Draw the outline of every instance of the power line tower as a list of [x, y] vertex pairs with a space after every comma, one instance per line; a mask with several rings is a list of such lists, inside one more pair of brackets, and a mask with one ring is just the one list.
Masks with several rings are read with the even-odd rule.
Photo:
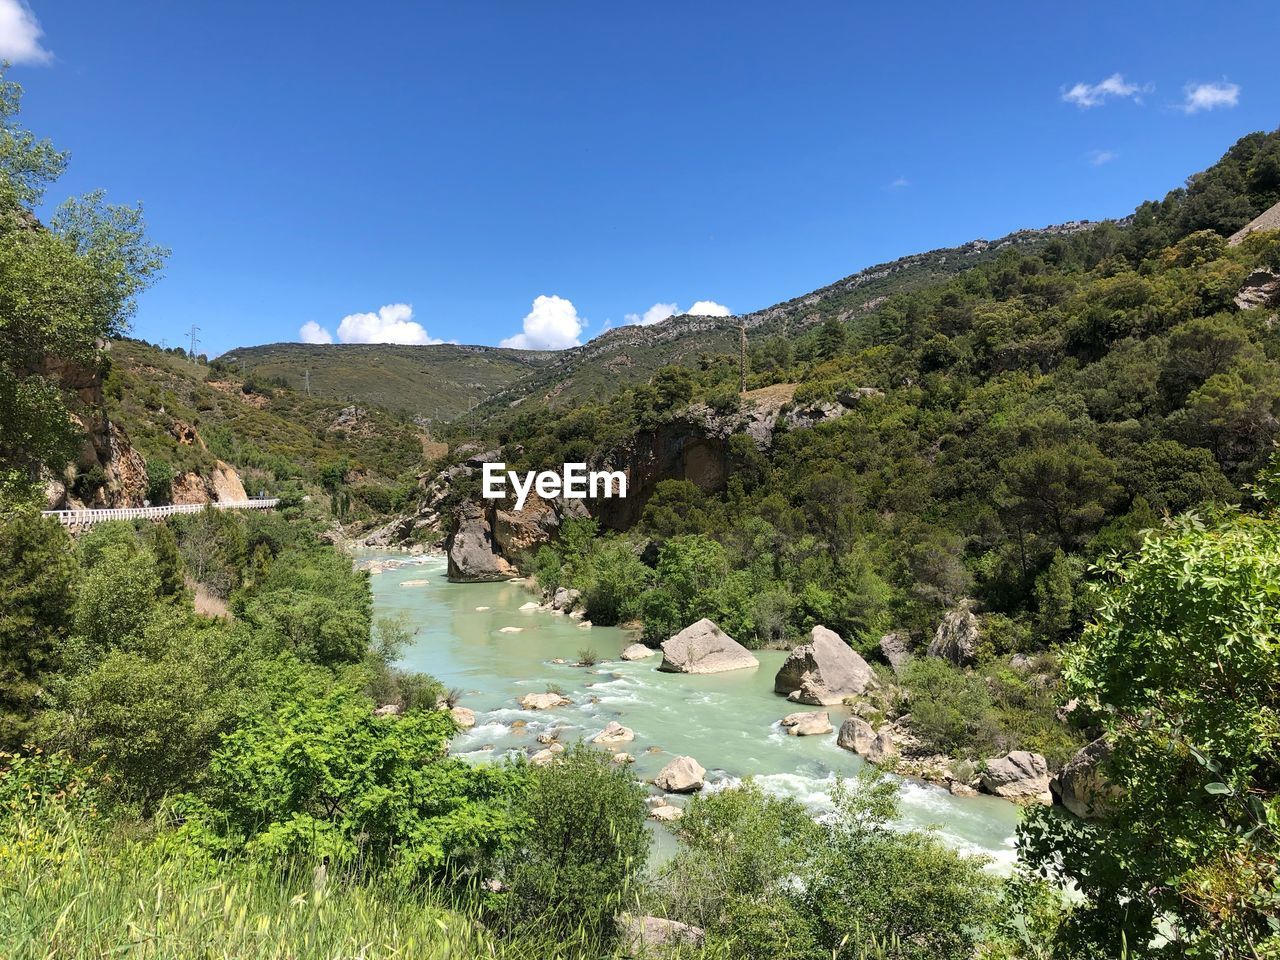
[[746, 391], [746, 385], [748, 364], [747, 347], [747, 336], [745, 320], [740, 322], [740, 346], [739, 369], [739, 393], [743, 395]]
[[196, 347], [199, 341], [196, 335], [200, 329], [194, 323], [189, 330], [190, 346], [189, 355], [193, 362], [196, 360]]
[[304, 388], [307, 396], [311, 396], [310, 379], [310, 372], [309, 367], [304, 369]]

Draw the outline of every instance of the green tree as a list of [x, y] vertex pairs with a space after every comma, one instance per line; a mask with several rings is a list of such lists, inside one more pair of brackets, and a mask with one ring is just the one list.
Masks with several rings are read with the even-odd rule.
[[847, 944], [864, 944], [874, 939], [885, 957], [908, 960], [969, 960], [993, 929], [998, 905], [998, 881], [983, 870], [983, 860], [958, 854], [930, 834], [893, 829], [898, 812], [898, 785], [880, 775], [863, 775], [852, 785], [840, 784], [833, 794], [834, 812], [825, 825], [824, 841], [800, 895], [823, 947], [838, 955]]
[[0, 750], [13, 750], [30, 736], [32, 719], [41, 702], [42, 679], [58, 667], [58, 651], [72, 617], [77, 566], [68, 535], [55, 520], [41, 517], [32, 505], [6, 505], [0, 500]]
[[366, 865], [387, 865], [405, 881], [462, 871], [500, 852], [516, 839], [520, 824], [511, 803], [523, 779], [509, 767], [475, 766], [447, 756], [447, 741], [456, 728], [446, 711], [418, 712], [399, 717], [375, 717], [373, 703], [353, 685], [339, 682], [322, 694], [285, 697], [278, 707], [229, 733], [212, 759], [202, 796], [207, 803], [206, 827], [224, 838], [225, 844], [270, 858], [305, 858], [314, 862], [325, 855], [348, 864], [361, 857]]
[[501, 868], [509, 886], [509, 920], [547, 924], [566, 932], [584, 928], [598, 935], [613, 926], [615, 914], [627, 908], [646, 866], [650, 839], [645, 828], [645, 789], [621, 766], [611, 763], [608, 753], [579, 744], [562, 753], [553, 764], [528, 769], [528, 782], [515, 807], [516, 815], [528, 826], [520, 841], [505, 854]]
[[1109, 580], [1094, 620], [1067, 662], [1066, 685], [1099, 722], [1112, 749], [1103, 773], [1118, 791], [1098, 823], [1035, 815], [1021, 832], [1022, 857], [1050, 877], [1072, 883], [1082, 898], [1063, 929], [1063, 950], [1071, 956], [1117, 955], [1126, 942], [1130, 955], [1265, 956], [1280, 947], [1274, 920], [1280, 911], [1280, 723], [1280, 523], [1274, 518], [1229, 514], [1208, 523], [1186, 516], [1145, 542], [1136, 558], [1104, 568]]

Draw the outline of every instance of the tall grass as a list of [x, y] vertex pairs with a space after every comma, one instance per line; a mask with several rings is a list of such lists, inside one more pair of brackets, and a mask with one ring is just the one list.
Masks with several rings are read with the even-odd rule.
[[[284, 870], [264, 863], [214, 861], [196, 853], [126, 836], [119, 820], [106, 832], [62, 811], [45, 811], [41, 816], [0, 818], [0, 959], [9, 960], [473, 960], [609, 960], [627, 955], [619, 944], [604, 943], [584, 929], [569, 931], [525, 925], [502, 938], [480, 921], [474, 898], [459, 899], [439, 890], [408, 891], [375, 881], [353, 882], [311, 869]], [[678, 960], [731, 960], [725, 943], [682, 945], [644, 955]], [[837, 960], [872, 960], [896, 954], [871, 938], [864, 944], [844, 944], [831, 955]], [[500, 915], [488, 918], [498, 930], [508, 925]]]
[[[0, 958], [7, 960], [101, 960], [122, 957], [140, 960], [378, 960], [400, 958], [407, 960], [591, 960], [616, 956], [615, 950], [581, 932], [526, 929], [509, 938], [498, 938], [475, 918], [475, 911], [430, 890], [411, 893], [374, 882], [353, 883], [311, 870], [283, 871], [265, 864], [213, 862], [193, 853], [163, 852], [155, 843], [97, 834], [69, 816], [45, 816], [33, 819], [15, 818], [0, 823]], [[682, 949], [680, 956], [712, 956], [710, 951]]]

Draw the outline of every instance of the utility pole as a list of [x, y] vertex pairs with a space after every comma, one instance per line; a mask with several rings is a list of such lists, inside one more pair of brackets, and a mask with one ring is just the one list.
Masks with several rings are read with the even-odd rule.
[[747, 369], [748, 365], [747, 350], [747, 336], [745, 319], [740, 322], [740, 337], [739, 390], [740, 394], [745, 394], [746, 390]]
[[196, 347], [199, 341], [196, 335], [199, 332], [200, 328], [193, 324], [190, 329], [189, 333], [190, 343], [190, 349], [189, 354], [192, 361], [196, 361]]

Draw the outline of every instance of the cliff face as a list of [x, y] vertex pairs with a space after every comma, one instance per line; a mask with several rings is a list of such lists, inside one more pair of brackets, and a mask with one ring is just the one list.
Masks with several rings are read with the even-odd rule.
[[[40, 369], [41, 375], [60, 385], [69, 395], [74, 420], [81, 428], [83, 440], [74, 461], [68, 465], [62, 476], [48, 478], [45, 485], [46, 506], [50, 509], [110, 508], [143, 506], [148, 497], [149, 479], [145, 458], [133, 447], [124, 428], [107, 417], [104, 400], [102, 365], [45, 358]], [[218, 461], [209, 476], [184, 472], [173, 479], [172, 503], [181, 504], [247, 499], [246, 493], [236, 469], [222, 461]], [[190, 442], [203, 444], [192, 426]], [[76, 483], [78, 477], [92, 477], [93, 483]]]

